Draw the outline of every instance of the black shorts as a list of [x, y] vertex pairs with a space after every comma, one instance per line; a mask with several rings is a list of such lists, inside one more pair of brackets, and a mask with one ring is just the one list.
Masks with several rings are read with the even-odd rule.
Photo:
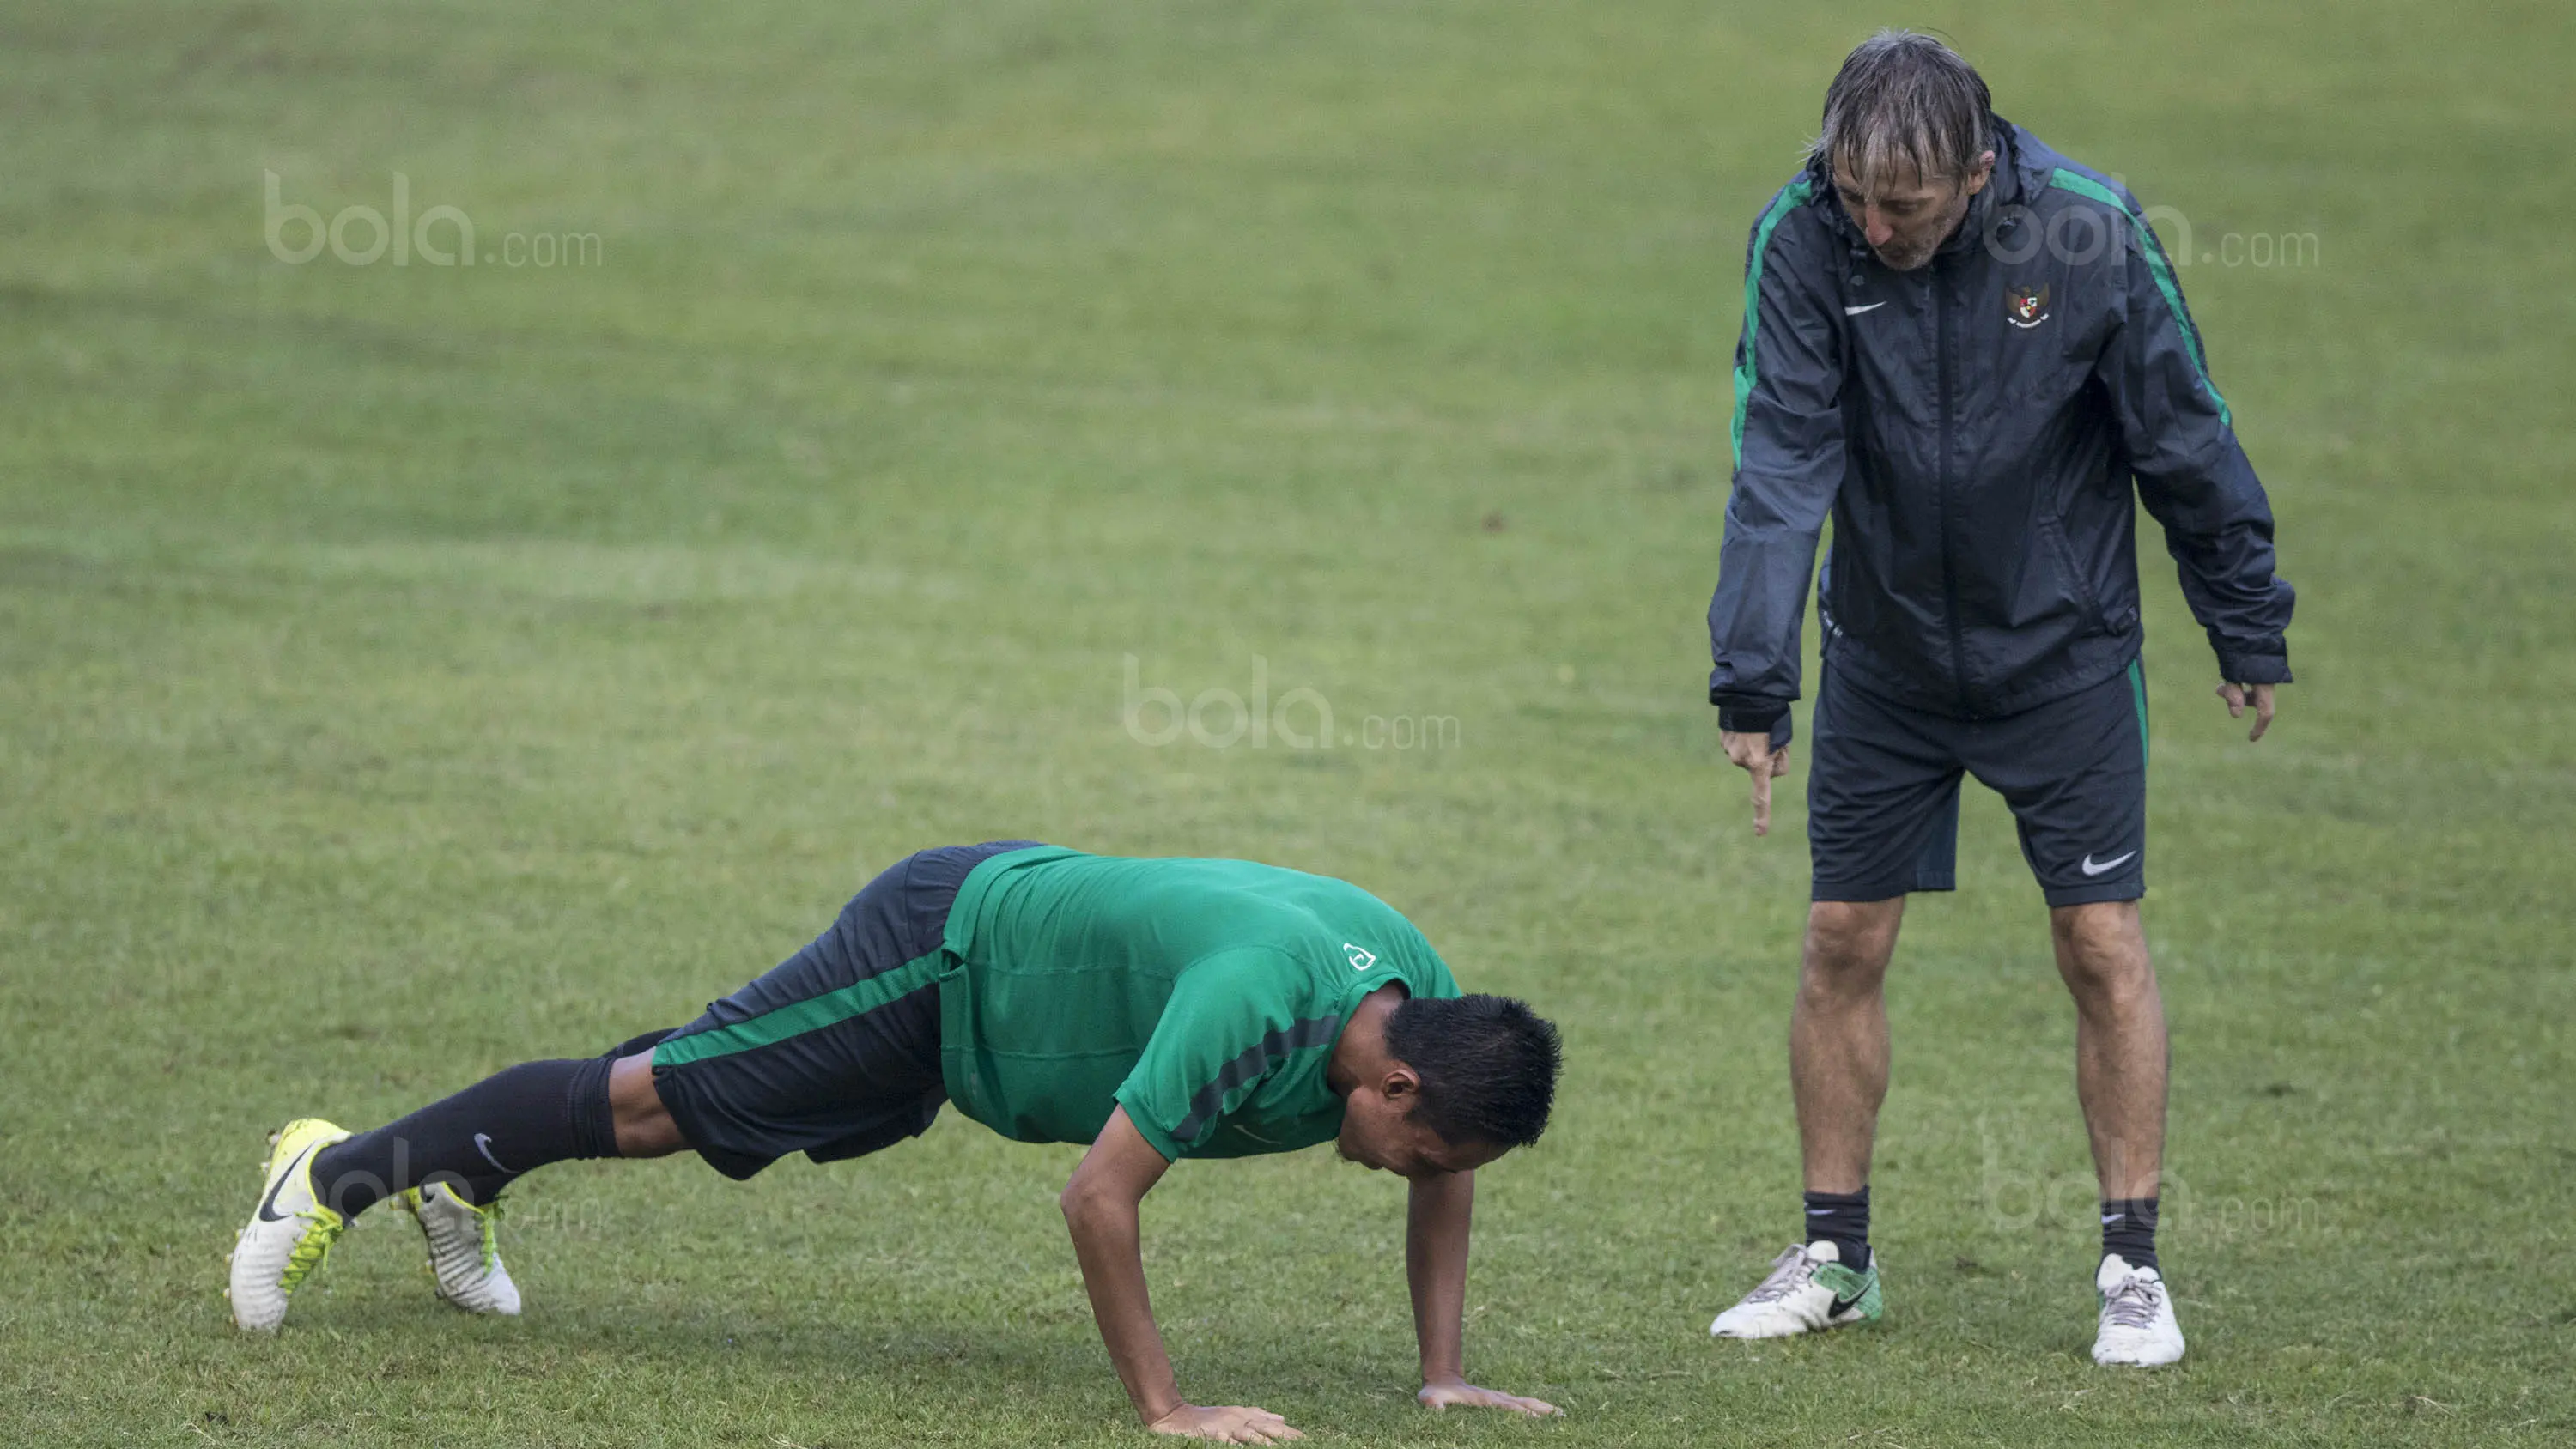
[[946, 1099], [940, 1064], [937, 968], [949, 909], [968, 873], [984, 859], [1031, 842], [995, 842], [921, 851], [892, 866], [860, 890], [829, 929], [790, 959], [722, 1000], [653, 1047], [653, 1078], [658, 1095], [686, 1141], [711, 1165], [735, 1179], [747, 1179], [788, 1153], [802, 1150], [818, 1163], [856, 1157], [923, 1133]]
[[1960, 781], [1965, 772], [2004, 796], [2014, 815], [2023, 852], [2051, 907], [2136, 899], [2144, 894], [2146, 731], [2147, 709], [2140, 667], [2134, 660], [2123, 674], [2005, 719], [1957, 720], [1900, 706], [1853, 683], [1828, 663], [1822, 674], [1813, 719], [1808, 801], [1814, 900], [1859, 902], [1954, 888]]

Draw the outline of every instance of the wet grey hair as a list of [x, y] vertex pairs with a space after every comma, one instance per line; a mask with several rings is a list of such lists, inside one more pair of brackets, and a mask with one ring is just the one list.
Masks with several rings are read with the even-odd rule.
[[1820, 135], [1809, 155], [1829, 169], [1838, 164], [1857, 178], [1878, 180], [1909, 172], [1927, 182], [1955, 179], [1969, 174], [1990, 145], [1993, 123], [1988, 86], [1964, 58], [1937, 37], [1899, 29], [1881, 29], [1849, 53], [1827, 92]]

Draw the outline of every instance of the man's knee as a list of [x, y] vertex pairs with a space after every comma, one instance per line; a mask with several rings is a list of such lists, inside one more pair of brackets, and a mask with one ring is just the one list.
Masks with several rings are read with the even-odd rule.
[[609, 1097], [618, 1155], [635, 1158], [664, 1156], [685, 1149], [688, 1144], [662, 1102], [653, 1080], [652, 1056], [649, 1050], [616, 1059], [609, 1072]]
[[1899, 897], [1877, 902], [1815, 902], [1811, 907], [1802, 960], [1802, 989], [1812, 994], [1837, 995], [1873, 993], [1879, 988], [1892, 955], [1905, 899]]
[[2070, 987], [2083, 994], [2116, 997], [2136, 996], [2154, 991], [2154, 974], [2135, 901], [2090, 903], [2053, 909], [2050, 917], [2060, 967]]

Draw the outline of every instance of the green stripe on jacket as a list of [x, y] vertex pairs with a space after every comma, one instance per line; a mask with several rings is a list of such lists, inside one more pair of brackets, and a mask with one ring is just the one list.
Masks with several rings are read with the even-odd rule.
[[1751, 395], [1757, 382], [1756, 336], [1759, 322], [1759, 287], [1768, 246], [1775, 228], [1791, 209], [1813, 196], [1813, 182], [1803, 175], [1779, 193], [1757, 227], [1746, 272], [1742, 334], [1743, 359], [1734, 370], [1735, 406], [1730, 429], [1735, 467], [1741, 468], [1743, 434]]

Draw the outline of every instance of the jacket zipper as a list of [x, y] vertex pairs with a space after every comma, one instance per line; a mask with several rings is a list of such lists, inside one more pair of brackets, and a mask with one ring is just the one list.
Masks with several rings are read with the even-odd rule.
[[1951, 492], [1953, 389], [1950, 302], [1943, 275], [1944, 265], [1937, 257], [1930, 268], [1936, 319], [1937, 427], [1936, 488], [1940, 517], [1943, 583], [1954, 685], [1963, 715], [1974, 717], [1967, 690], [1956, 571], [1955, 514]]

